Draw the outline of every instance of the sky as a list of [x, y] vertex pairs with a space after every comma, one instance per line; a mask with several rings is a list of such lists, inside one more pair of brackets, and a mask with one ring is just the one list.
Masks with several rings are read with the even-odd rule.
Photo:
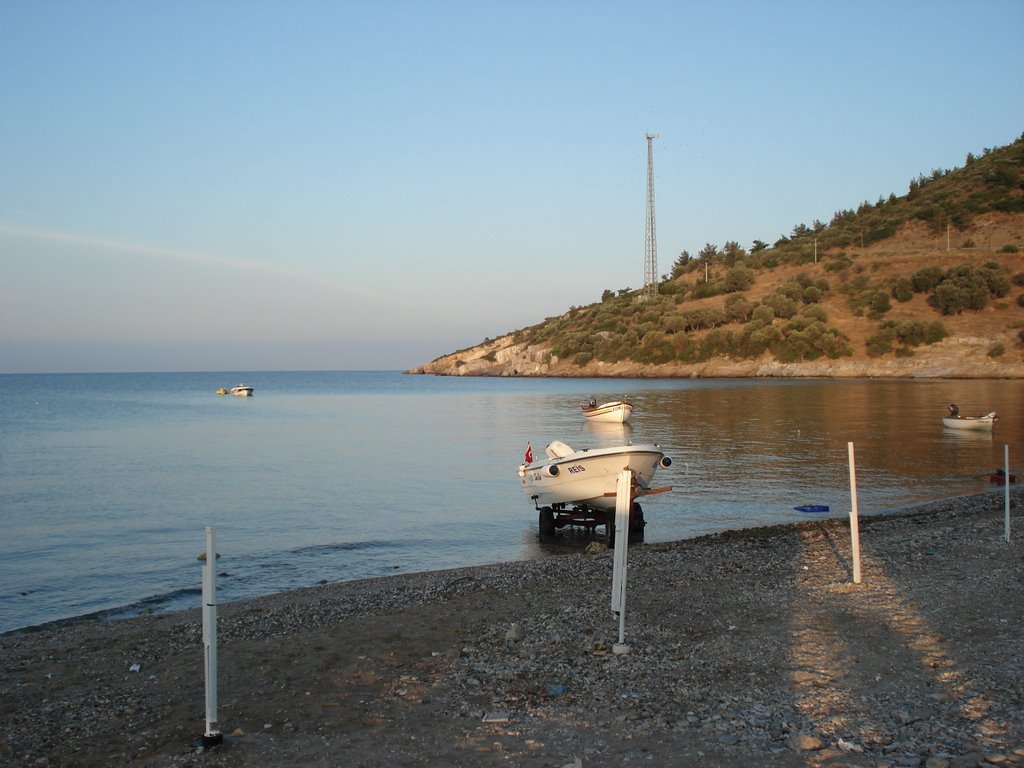
[[659, 134], [653, 144], [659, 274], [667, 274], [680, 253], [735, 240], [746, 249], [884, 196], [905, 194], [912, 178], [963, 165], [967, 155], [1010, 144], [1024, 133], [1023, 0], [810, 2], [489, 0], [274, 1], [0, 0], [0, 373], [122, 371], [403, 370], [599, 300], [603, 291], [643, 287], [648, 133]]

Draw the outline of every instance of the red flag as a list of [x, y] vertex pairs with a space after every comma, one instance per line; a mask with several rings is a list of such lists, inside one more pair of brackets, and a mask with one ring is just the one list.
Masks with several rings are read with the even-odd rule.
[[532, 452], [532, 445], [529, 441], [525, 453], [525, 463], [529, 464], [533, 462], [534, 460]]

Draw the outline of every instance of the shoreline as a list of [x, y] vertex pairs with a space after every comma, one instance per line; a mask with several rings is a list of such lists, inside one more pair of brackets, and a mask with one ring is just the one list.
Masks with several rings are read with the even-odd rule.
[[[133, 604], [102, 609], [83, 614], [50, 620], [0, 632], [0, 639], [17, 633], [41, 631], [46, 629], [91, 622], [104, 623], [151, 617], [163, 617], [194, 610], [194, 606], [148, 611], [134, 606], [148, 602], [148, 598]], [[301, 587], [236, 599], [218, 604], [222, 607], [238, 603], [271, 599], [278, 596], [300, 593], [310, 589], [341, 587], [348, 584], [406, 577], [413, 578], [439, 573], [477, 568], [498, 567], [518, 562], [532, 562], [532, 560], [510, 560], [471, 566], [453, 566], [449, 568], [365, 577], [344, 581]], [[804, 520], [785, 523], [770, 523], [719, 531], [682, 539], [641, 544], [648, 547], [677, 546], [690, 542], [727, 536], [799, 526], [811, 521], [844, 523], [848, 519], [831, 516], [811, 516]], [[933, 505], [945, 505], [982, 496], [999, 494], [1001, 499], [1004, 492], [998, 485], [984, 491], [907, 504], [866, 514], [860, 516], [861, 525], [866, 520], [879, 517], [894, 517], [917, 514], [928, 514]], [[582, 549], [577, 552], [569, 551], [549, 556], [560, 557], [583, 553]], [[1016, 488], [1024, 489], [1024, 484], [1017, 486], [1011, 484], [1011, 498]], [[197, 601], [201, 597], [197, 587], [194, 597]], [[596, 541], [602, 541], [600, 535], [596, 535]]]
[[624, 656], [613, 653], [619, 625], [610, 610], [611, 550], [343, 582], [227, 603], [219, 607], [220, 723], [226, 743], [205, 752], [193, 745], [203, 731], [203, 674], [200, 609], [106, 621], [80, 617], [12, 631], [1, 636], [0, 711], [7, 726], [0, 744], [0, 765], [256, 766], [285, 765], [516, 765], [531, 766], [659, 764], [886, 765], [975, 765], [988, 756], [1003, 765], [1024, 765], [1024, 681], [1023, 486], [1011, 486], [1011, 543], [1002, 541], [1004, 495], [1000, 489], [860, 517], [863, 583], [851, 583], [848, 523], [840, 517], [758, 527], [630, 548]]

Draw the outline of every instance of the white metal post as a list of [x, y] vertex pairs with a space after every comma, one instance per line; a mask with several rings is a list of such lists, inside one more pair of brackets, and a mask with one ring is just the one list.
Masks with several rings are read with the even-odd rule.
[[857, 584], [861, 583], [860, 559], [859, 526], [854, 448], [853, 442], [848, 442], [848, 454], [851, 498], [850, 526], [851, 534], [851, 545], [853, 576], [853, 582]]
[[627, 571], [627, 552], [629, 533], [629, 517], [632, 504], [632, 472], [625, 468], [617, 478], [615, 521], [615, 533], [611, 603], [611, 610], [619, 615], [619, 641], [612, 647], [615, 654], [626, 654], [630, 648], [624, 642]]
[[216, 726], [218, 720], [217, 707], [217, 652], [216, 629], [216, 581], [217, 557], [215, 543], [215, 532], [213, 528], [206, 527], [206, 557], [202, 572], [202, 612], [205, 682], [206, 727], [203, 739], [204, 745], [208, 746], [222, 742], [222, 735]]
[[1004, 538], [1006, 543], [1010, 543], [1010, 474], [1008, 444], [1004, 444], [1004, 515], [1005, 519], [1004, 528]]

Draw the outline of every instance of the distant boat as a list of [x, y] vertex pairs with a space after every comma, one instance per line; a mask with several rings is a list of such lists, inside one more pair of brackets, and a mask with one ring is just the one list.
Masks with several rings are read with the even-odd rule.
[[994, 411], [984, 416], [973, 417], [955, 416], [943, 417], [942, 421], [945, 427], [950, 429], [983, 431], [991, 431], [993, 427], [994, 423], [997, 419], [996, 413]]
[[591, 422], [614, 423], [628, 423], [634, 407], [628, 401], [618, 400], [599, 404], [592, 398], [589, 404], [581, 403], [580, 408], [587, 420]]
[[253, 395], [254, 388], [243, 383], [240, 384], [233, 387], [228, 391], [232, 395], [242, 397], [249, 397]]

